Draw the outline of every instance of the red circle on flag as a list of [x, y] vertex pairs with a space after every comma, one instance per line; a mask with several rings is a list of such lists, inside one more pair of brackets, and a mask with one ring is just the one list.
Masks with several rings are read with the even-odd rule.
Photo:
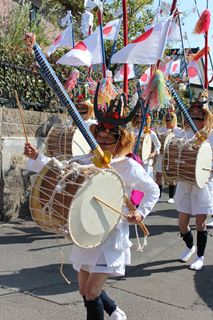
[[197, 71], [195, 67], [188, 67], [188, 74], [190, 78], [192, 78], [196, 76], [197, 76]]
[[53, 44], [55, 45], [59, 43], [62, 37], [61, 33], [59, 36], [58, 34], [58, 37], [54, 40]]
[[111, 26], [107, 26], [109, 27], [105, 27], [103, 30], [103, 34], [106, 35], [107, 35], [112, 31], [113, 27]]
[[141, 77], [140, 79], [142, 82], [146, 82], [148, 78], [148, 76], [145, 72]]
[[86, 51], [87, 49], [87, 47], [83, 41], [82, 41], [78, 43], [77, 43], [75, 47], [73, 48], [76, 49], [83, 51]]
[[[124, 65], [120, 70], [120, 74], [124, 76]], [[127, 75], [131, 74], [130, 73], [130, 68], [131, 67], [127, 66]]]
[[175, 72], [178, 66], [178, 64], [176, 62], [172, 67], [172, 72]]
[[151, 35], [153, 31], [153, 27], [151, 28], [136, 39], [132, 41], [132, 43], [136, 43], [141, 42], [145, 40]]

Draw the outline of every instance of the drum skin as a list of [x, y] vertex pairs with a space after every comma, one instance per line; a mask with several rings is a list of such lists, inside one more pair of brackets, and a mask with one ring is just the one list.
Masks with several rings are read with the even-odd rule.
[[83, 248], [89, 248], [96, 247], [107, 239], [120, 220], [120, 215], [103, 204], [94, 199], [94, 195], [121, 212], [123, 208], [125, 196], [125, 192], [123, 180], [115, 171], [107, 169], [98, 169], [93, 166], [84, 166], [74, 163], [65, 171], [53, 166], [53, 160], [50, 160], [47, 164], [38, 174], [33, 185], [30, 198], [30, 208], [33, 219], [41, 229], [70, 238], [75, 244]]
[[208, 142], [204, 142], [201, 144], [196, 144], [193, 142], [184, 143], [183, 141], [176, 138], [172, 138], [169, 142], [166, 147], [164, 154], [163, 163], [163, 173], [165, 180], [169, 183], [173, 181], [185, 181], [200, 188], [203, 188], [210, 178], [212, 165], [212, 152], [210, 144]]
[[88, 154], [91, 150], [87, 142], [78, 128], [72, 125], [60, 124], [58, 125], [54, 125], [49, 132], [47, 137], [46, 144], [47, 155], [51, 157], [56, 157], [62, 155], [75, 157], [73, 156], [79, 156], [83, 155]]
[[140, 148], [139, 153], [144, 164], [147, 164], [151, 151], [152, 147], [152, 142], [151, 137], [149, 133], [146, 133], [141, 139], [141, 144]]

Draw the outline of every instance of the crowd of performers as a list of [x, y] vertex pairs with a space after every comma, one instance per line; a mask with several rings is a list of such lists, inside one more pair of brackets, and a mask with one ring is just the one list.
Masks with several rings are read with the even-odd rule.
[[[163, 182], [169, 184], [169, 204], [174, 202], [179, 214], [179, 222], [180, 234], [185, 244], [185, 249], [178, 258], [180, 262], [187, 262], [194, 253], [194, 261], [189, 265], [189, 269], [197, 271], [202, 270], [204, 263], [204, 257], [207, 241], [207, 228], [206, 223], [208, 216], [213, 216], [213, 179], [212, 175], [213, 121], [213, 115], [208, 106], [208, 102], [201, 98], [189, 103], [188, 114], [200, 134], [196, 135], [189, 122], [178, 125], [174, 101], [172, 97], [165, 111], [160, 125], [152, 124], [151, 115], [141, 103], [142, 96], [138, 96], [136, 100], [128, 102], [125, 94], [117, 92], [109, 77], [89, 95], [88, 84], [81, 91], [78, 81], [74, 81], [73, 92], [70, 93], [80, 114], [83, 119], [84, 123], [104, 153], [103, 158], [111, 161], [101, 163], [100, 159], [92, 160], [92, 153], [84, 148], [83, 135], [81, 139], [74, 123], [67, 122], [50, 131], [47, 141], [47, 151], [51, 150], [51, 154], [42, 154], [30, 143], [26, 141], [24, 153], [29, 159], [26, 168], [39, 174], [31, 193], [31, 212], [37, 211], [40, 222], [50, 224], [54, 219], [55, 206], [59, 209], [56, 222], [63, 221], [64, 225], [54, 225], [53, 230], [57, 231], [61, 228], [66, 233], [67, 218], [64, 214], [68, 209], [72, 211], [74, 206], [69, 209], [68, 200], [81, 195], [77, 193], [68, 194], [66, 178], [70, 163], [75, 164], [75, 170], [70, 174], [73, 179], [68, 181], [76, 191], [80, 182], [84, 178], [77, 179], [79, 171], [90, 172], [99, 163], [96, 173], [105, 170], [110, 164], [110, 169], [121, 177], [126, 196], [125, 205], [122, 205], [121, 217], [105, 239], [97, 245], [88, 247], [80, 245], [73, 239], [71, 258], [72, 265], [78, 274], [79, 291], [83, 299], [87, 314], [87, 320], [103, 320], [105, 311], [111, 320], [121, 320], [127, 319], [126, 315], [107, 294], [104, 290], [104, 285], [108, 277], [125, 276], [125, 266], [131, 263], [131, 249], [132, 244], [129, 238], [129, 224], [142, 227], [144, 220], [154, 207], [161, 197]], [[96, 192], [95, 188], [106, 188], [108, 193], [113, 194], [114, 199], [119, 196], [114, 190], [114, 185], [105, 180], [106, 187], [99, 183], [92, 190], [91, 186], [95, 180], [91, 180], [90, 191]], [[195, 245], [190, 227], [190, 216], [195, 217], [197, 240]], [[93, 194], [85, 208], [96, 209], [101, 205]], [[51, 162], [59, 169], [56, 175], [53, 167], [50, 171], [50, 177], [44, 175], [43, 169]], [[44, 177], [44, 198], [40, 199], [42, 193], [39, 189]], [[103, 228], [107, 221], [102, 209], [99, 219], [103, 219]], [[51, 202], [57, 193], [58, 197], [53, 208]], [[78, 216], [82, 214], [78, 205], [75, 209]], [[33, 41], [33, 37], [28, 36], [29, 44]], [[97, 200], [96, 206], [91, 206], [93, 200]], [[105, 202], [112, 210], [117, 211], [110, 204]], [[48, 178], [51, 184], [45, 185]], [[48, 189], [53, 186], [52, 194]], [[76, 72], [75, 79], [80, 76]], [[132, 104], [132, 108], [128, 108], [128, 104]], [[45, 213], [50, 214], [47, 219]], [[77, 95], [74, 90], [75, 86], [77, 90]]]
[[[129, 238], [129, 223], [139, 225], [152, 210], [161, 197], [163, 182], [167, 183], [163, 177], [163, 161], [166, 141], [176, 137], [182, 143], [196, 139], [192, 130], [186, 123], [178, 127], [174, 101], [171, 100], [171, 104], [164, 114], [160, 125], [157, 120], [157, 125], [152, 122], [151, 113], [146, 114], [146, 124], [140, 141], [139, 154], [143, 160], [143, 152], [147, 152], [145, 144], [150, 138], [151, 148], [143, 161], [133, 152], [143, 116], [140, 106], [136, 105], [134, 114], [129, 122], [124, 125], [118, 120], [125, 118], [125, 98], [119, 94], [111, 100], [107, 108], [102, 111], [103, 120], [94, 118], [93, 105], [93, 100], [85, 94], [80, 93], [74, 103], [102, 150], [110, 152], [112, 156], [110, 166], [123, 178], [126, 193], [130, 198], [132, 190], [140, 191], [143, 195], [142, 200], [133, 209], [126, 206], [123, 212], [127, 214], [127, 219], [121, 219], [106, 241], [96, 247], [87, 249], [72, 244], [71, 261], [74, 269], [78, 272], [79, 291], [84, 301], [87, 313], [87, 320], [104, 320], [104, 310], [113, 320], [127, 319], [125, 314], [107, 294], [103, 289], [105, 283], [108, 277], [125, 275], [125, 266], [131, 264], [131, 257], [130, 248], [132, 244]], [[211, 173], [209, 180], [202, 189], [188, 181], [169, 181], [169, 203], [174, 203], [179, 213], [179, 222], [180, 234], [185, 244], [185, 249], [179, 257], [180, 262], [187, 262], [194, 253], [195, 259], [188, 267], [193, 270], [201, 270], [204, 263], [204, 257], [207, 240], [207, 229], [206, 224], [207, 218], [213, 216], [213, 181]], [[200, 100], [190, 103], [188, 111], [198, 130], [203, 133], [213, 149], [213, 133], [212, 128], [213, 116], [206, 103]], [[25, 146], [24, 154], [29, 158], [27, 165], [28, 170], [39, 172], [51, 158], [41, 153], [28, 142]], [[193, 215], [195, 221], [197, 233], [197, 240], [195, 244], [190, 227], [190, 219]], [[89, 165], [91, 157], [82, 156], [82, 164]], [[74, 125], [69, 123], [62, 124], [61, 128], [67, 128]], [[74, 156], [65, 151], [67, 158]], [[110, 119], [117, 119], [117, 125]], [[67, 142], [59, 141], [66, 147]], [[59, 140], [54, 136], [55, 143]]]

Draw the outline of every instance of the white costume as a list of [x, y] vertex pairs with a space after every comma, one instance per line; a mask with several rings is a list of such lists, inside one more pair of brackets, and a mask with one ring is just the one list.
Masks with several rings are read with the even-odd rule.
[[[129, 238], [129, 225], [127, 221], [121, 220], [110, 237], [102, 244], [94, 248], [84, 249], [74, 245], [72, 248], [71, 259], [74, 268], [78, 271], [82, 268], [90, 272], [101, 272], [108, 273], [112, 276], [125, 275], [125, 265], [130, 264], [131, 257], [130, 256], [130, 248], [132, 244]], [[141, 165], [131, 158], [126, 157], [114, 158], [110, 165], [120, 174], [124, 181], [127, 193], [129, 197], [132, 189], [139, 190], [144, 192], [144, 196], [137, 210], [140, 212], [143, 217], [147, 216], [153, 208], [159, 197], [159, 189], [157, 185], [149, 175], [145, 171]], [[29, 160], [27, 164], [27, 169], [33, 171], [38, 172], [50, 158], [40, 154], [36, 160]], [[128, 212], [127, 207], [124, 211]]]
[[[194, 215], [201, 214], [208, 214], [213, 215], [213, 176], [211, 176], [207, 184], [203, 188], [199, 188], [196, 186], [192, 185], [187, 182], [178, 182], [174, 199], [178, 211], [181, 212], [190, 214]], [[194, 138], [194, 134], [192, 130], [188, 129], [189, 130], [179, 132], [177, 137], [185, 141]], [[213, 129], [206, 140], [210, 143], [213, 150]]]

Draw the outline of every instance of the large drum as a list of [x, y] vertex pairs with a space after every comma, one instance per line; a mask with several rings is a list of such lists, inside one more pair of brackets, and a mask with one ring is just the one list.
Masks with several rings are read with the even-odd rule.
[[107, 239], [118, 223], [120, 219], [120, 215], [94, 198], [96, 197], [118, 210], [122, 211], [125, 198], [125, 193], [123, 180], [115, 171], [108, 169], [98, 169], [92, 165], [87, 166], [72, 162], [68, 167], [64, 167], [55, 159], [51, 159], [38, 174], [33, 185], [30, 198], [30, 208], [33, 219], [43, 230], [70, 238], [77, 245], [83, 248], [87, 248], [96, 247]]
[[175, 137], [174, 133], [172, 132], [168, 132], [170, 133], [164, 133], [162, 134], [158, 133], [157, 135], [159, 140], [161, 144], [160, 154], [163, 154], [165, 150], [167, 145], [171, 139]]
[[87, 142], [78, 128], [72, 125], [64, 124], [57, 124], [52, 127], [48, 134], [46, 142], [46, 149], [48, 156], [53, 157], [55, 157], [63, 155], [70, 157], [79, 156], [83, 155], [88, 154], [91, 150]]
[[152, 147], [152, 142], [151, 137], [149, 133], [147, 133], [143, 135], [140, 141], [139, 152], [139, 154], [144, 164], [147, 164], [151, 151]]
[[199, 145], [192, 141], [183, 142], [182, 140], [176, 138], [172, 138], [169, 142], [166, 147], [164, 154], [163, 163], [163, 173], [164, 177], [167, 182], [178, 181], [185, 181], [202, 189], [206, 183], [207, 183], [212, 171], [212, 152], [210, 144], [208, 142], [204, 142]]

